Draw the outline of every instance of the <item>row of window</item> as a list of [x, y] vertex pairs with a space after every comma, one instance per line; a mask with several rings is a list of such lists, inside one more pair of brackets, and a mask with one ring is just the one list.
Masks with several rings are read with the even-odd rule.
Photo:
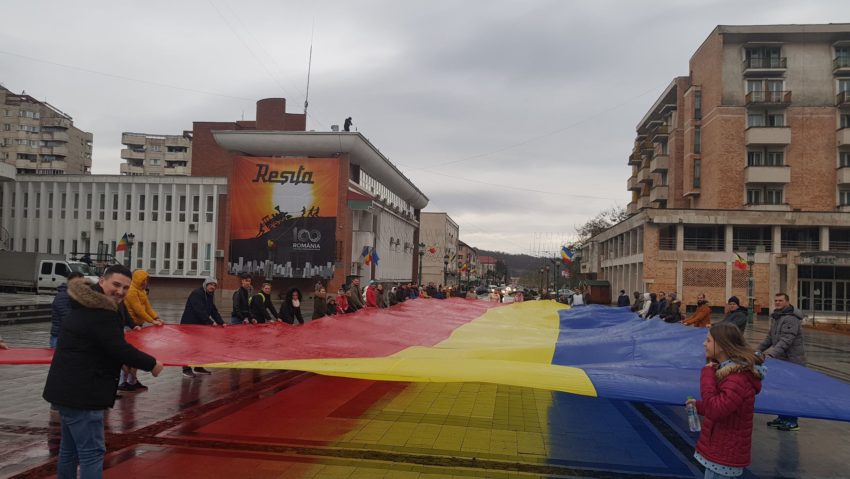
[[[139, 221], [145, 221], [147, 211], [151, 221], [159, 221], [159, 212], [164, 213], [164, 221], [171, 222], [174, 210], [173, 195], [164, 195], [164, 201], [160, 202], [160, 195], [156, 194], [152, 196], [149, 203], [145, 194], [137, 195], [135, 202], [132, 195], [127, 193], [123, 204], [125, 220], [131, 220], [135, 205]], [[54, 210], [58, 209], [61, 220], [65, 218], [68, 205], [68, 193], [62, 193], [58, 195], [59, 203], [55, 202], [55, 194], [50, 192], [46, 206], [47, 218], [52, 218]], [[187, 214], [187, 195], [179, 195], [176, 202], [177, 208], [177, 222], [186, 222]], [[205, 206], [204, 212], [205, 222], [213, 223], [215, 202], [213, 195], [207, 195], [204, 202]], [[194, 194], [191, 198], [191, 222], [198, 223], [200, 217], [201, 197]], [[106, 194], [101, 193], [99, 196], [97, 216], [99, 220], [105, 220], [107, 211]], [[112, 220], [118, 220], [119, 214], [119, 194], [113, 194], [111, 200], [111, 212]], [[90, 193], [85, 195], [85, 219], [92, 219], [92, 211], [94, 195]], [[73, 219], [79, 219], [80, 213], [81, 193], [73, 193]], [[40, 218], [42, 202], [42, 192], [35, 192], [34, 218]], [[28, 218], [30, 193], [23, 192], [23, 218]], [[16, 213], [16, 192], [11, 193], [11, 217], [14, 218]], [[0, 193], [0, 209], [3, 209], [3, 195]], [[165, 207], [160, 212], [160, 206]]]
[[[194, 242], [187, 244], [183, 242], [150, 242], [138, 241], [133, 244], [131, 255], [136, 268], [144, 268], [154, 272], [161, 266], [162, 270], [171, 271], [173, 264], [175, 271], [199, 272], [198, 265], [202, 266], [202, 273], [211, 271], [213, 251], [211, 242], [201, 244]], [[34, 238], [31, 244], [25, 237], [20, 239], [20, 252], [39, 252], [65, 255], [71, 253], [90, 252], [91, 243], [89, 239], [71, 241], [71, 250], [65, 251], [66, 244], [64, 239], [59, 239], [57, 243], [58, 248], [54, 250], [54, 243], [52, 238], [47, 238], [43, 244], [39, 238]], [[112, 241], [109, 245], [99, 240], [97, 247], [97, 254], [103, 256], [115, 256], [117, 241]], [[203, 247], [203, 258], [199, 256], [200, 252]], [[10, 243], [14, 245], [14, 238], [10, 238]], [[160, 245], [162, 254], [158, 255]]]
[[[684, 250], [711, 251], [724, 251], [726, 246], [725, 225], [685, 225], [683, 229]], [[735, 251], [762, 249], [766, 252], [773, 252], [773, 226], [734, 226], [733, 231], [732, 246]], [[780, 234], [780, 247], [784, 250], [820, 250], [820, 227], [781, 227]], [[850, 250], [850, 228], [829, 228], [829, 250], [836, 251], [845, 251]], [[663, 250], [672, 250], [676, 249], [677, 225], [667, 225], [659, 228], [659, 247]]]

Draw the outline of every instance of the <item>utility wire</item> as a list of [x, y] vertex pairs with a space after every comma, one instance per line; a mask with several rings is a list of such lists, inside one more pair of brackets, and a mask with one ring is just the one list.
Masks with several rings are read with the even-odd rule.
[[183, 91], [196, 93], [226, 98], [243, 101], [254, 101], [253, 99], [209, 91], [196, 89], [158, 82], [114, 74], [51, 61], [11, 52], [0, 50], [0, 54], [11, 56], [34, 62], [41, 63], [87, 73], [123, 80]]

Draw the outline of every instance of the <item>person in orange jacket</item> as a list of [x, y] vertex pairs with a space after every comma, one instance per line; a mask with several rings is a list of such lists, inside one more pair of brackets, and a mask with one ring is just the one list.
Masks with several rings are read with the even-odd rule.
[[701, 328], [710, 327], [711, 325], [710, 317], [711, 313], [711, 309], [703, 293], [698, 294], [697, 308], [696, 311], [691, 315], [681, 321], [682, 324]]
[[157, 312], [152, 307], [149, 300], [147, 290], [149, 283], [149, 274], [142, 269], [138, 269], [133, 272], [131, 285], [124, 300], [126, 306], [131, 319], [135, 326], [143, 326], [147, 323], [159, 326], [163, 324]]
[[[146, 323], [158, 326], [164, 325], [158, 314], [152, 307], [149, 300], [147, 290], [149, 283], [149, 275], [144, 269], [138, 269], [133, 272], [131, 284], [123, 302], [134, 330], [140, 330]], [[137, 370], [124, 365], [121, 372], [118, 390], [123, 391], [134, 391], [148, 389], [136, 378]]]

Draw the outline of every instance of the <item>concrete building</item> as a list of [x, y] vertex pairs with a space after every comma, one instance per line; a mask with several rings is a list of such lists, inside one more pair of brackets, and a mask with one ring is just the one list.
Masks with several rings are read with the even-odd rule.
[[[183, 295], [190, 288], [198, 287], [198, 281], [214, 273], [223, 256], [216, 234], [220, 219], [219, 198], [227, 193], [226, 178], [166, 178], [150, 176], [133, 177], [113, 175], [68, 175], [48, 177], [35, 175], [18, 175], [16, 182], [0, 182], [0, 225], [7, 235], [9, 250], [81, 256], [88, 252], [93, 259], [98, 255], [114, 255], [117, 243], [125, 233], [134, 235], [131, 257], [117, 259], [131, 260], [131, 268], [144, 268], [156, 279], [159, 286], [168, 286]], [[162, 297], [168, 287], [157, 293]]]
[[422, 259], [422, 284], [427, 285], [431, 283], [438, 285], [456, 285], [458, 281], [457, 252], [458, 254], [459, 226], [445, 212], [423, 212], [420, 216], [420, 247], [424, 244], [425, 253]]
[[162, 176], [186, 176], [191, 173], [192, 143], [192, 132], [186, 131], [181, 135], [155, 135], [140, 133], [122, 132], [122, 143], [126, 148], [121, 149], [121, 158], [126, 161], [120, 165], [120, 173], [124, 175], [137, 176], [141, 175]]
[[48, 103], [40, 101], [24, 93], [16, 94], [0, 85], [0, 161], [12, 165], [21, 174], [51, 175], [70, 174], [88, 174], [91, 168], [92, 134], [75, 128], [71, 117]]
[[628, 211], [633, 216], [591, 239], [582, 252], [582, 272], [611, 282], [611, 291], [678, 291], [686, 304], [694, 304], [696, 295], [704, 291], [715, 306], [724, 304], [729, 296], [747, 297], [748, 272], [733, 268], [735, 255], [751, 255], [755, 301], [762, 309], [771, 307], [773, 294], [786, 291], [801, 309], [843, 315], [850, 304], [850, 160], [850, 24], [826, 25], [717, 26], [690, 59], [689, 76], [674, 79], [638, 124], [634, 149], [627, 160], [633, 171], [626, 185], [633, 195]]

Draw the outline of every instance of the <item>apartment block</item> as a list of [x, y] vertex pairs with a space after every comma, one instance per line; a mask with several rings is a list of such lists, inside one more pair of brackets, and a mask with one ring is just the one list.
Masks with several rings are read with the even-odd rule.
[[136, 176], [141, 175], [164, 176], [187, 176], [191, 174], [191, 157], [192, 131], [184, 131], [183, 135], [155, 135], [143, 133], [122, 132], [122, 144], [126, 147], [121, 150], [121, 158], [126, 161], [120, 165], [120, 173], [124, 175]]
[[457, 285], [459, 280], [457, 261], [459, 234], [459, 225], [445, 212], [421, 212], [420, 217], [420, 248], [423, 248], [425, 254], [421, 256], [421, 284], [427, 285], [431, 283], [438, 285]]
[[72, 117], [46, 102], [40, 101], [25, 93], [17, 94], [0, 85], [0, 161], [13, 166], [18, 174], [57, 175], [62, 174], [89, 174], [91, 167], [92, 143], [92, 134], [74, 127]]
[[[843, 315], [850, 307], [850, 81], [850, 24], [820, 25], [717, 26], [689, 60], [689, 76], [675, 77], [637, 125], [634, 146], [626, 162], [632, 169], [626, 186], [632, 193], [628, 219], [593, 238], [584, 248], [582, 272], [612, 281], [612, 291], [678, 291], [692, 305], [698, 293], [707, 293], [715, 306], [722, 305], [729, 296], [747, 297], [751, 286], [755, 303], [766, 309], [777, 291], [790, 294], [792, 302], [806, 311]], [[749, 260], [749, 270], [733, 269], [736, 254]]]

